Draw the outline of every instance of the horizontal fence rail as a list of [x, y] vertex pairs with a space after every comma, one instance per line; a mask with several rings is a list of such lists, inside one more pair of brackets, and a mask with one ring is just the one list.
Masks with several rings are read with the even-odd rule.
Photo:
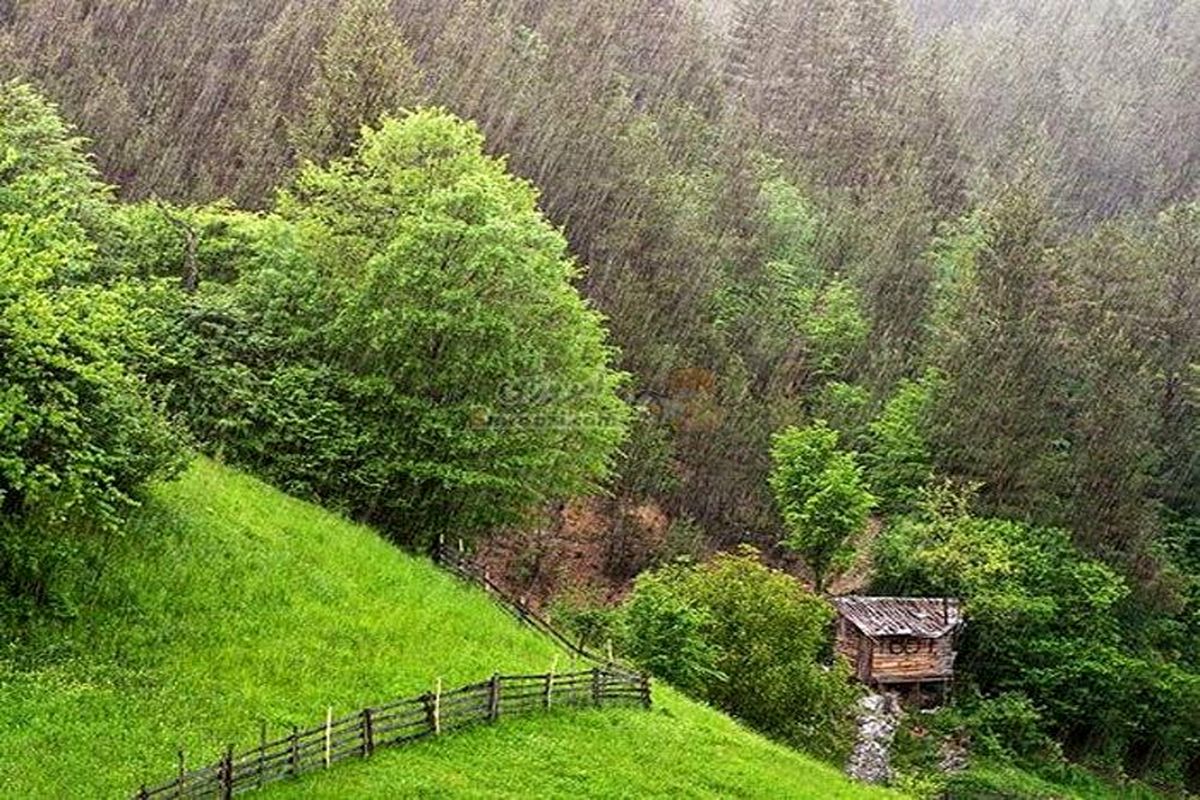
[[603, 656], [586, 649], [581, 642], [577, 643], [556, 628], [547, 620], [523, 602], [510, 597], [506, 591], [492, 580], [486, 572], [473, 565], [462, 550], [450, 547], [439, 541], [434, 550], [435, 562], [464, 581], [480, 586], [505, 610], [520, 621], [551, 639], [573, 656], [613, 672], [621, 672], [631, 676], [638, 676], [640, 671], [613, 658], [611, 654]]
[[258, 747], [235, 754], [231, 746], [217, 763], [185, 772], [181, 763], [176, 778], [153, 787], [143, 786], [134, 796], [135, 800], [158, 798], [229, 798], [274, 782], [329, 768], [332, 764], [348, 759], [367, 758], [378, 749], [396, 747], [482, 723], [493, 722], [502, 717], [521, 715], [563, 707], [639, 706], [649, 708], [652, 702], [649, 676], [597, 667], [586, 671], [524, 675], [493, 675], [489, 680], [446, 691], [431, 692], [335, 718], [328, 712], [324, 723], [304, 730], [295, 729], [287, 736], [267, 742], [264, 734]]

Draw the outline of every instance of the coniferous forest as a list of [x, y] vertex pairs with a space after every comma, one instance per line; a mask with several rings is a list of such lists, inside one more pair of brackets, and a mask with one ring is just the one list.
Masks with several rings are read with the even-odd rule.
[[[372, 527], [412, 553], [460, 540], [507, 585], [599, 648], [609, 644], [685, 693], [722, 709], [768, 737], [841, 766], [852, 747], [856, 693], [827, 641], [832, 612], [819, 596], [851, 593], [959, 597], [966, 613], [953, 690], [940, 712], [902, 725], [893, 744], [893, 785], [915, 797], [965, 797], [1174, 796], [1200, 791], [1200, 3], [1195, 0], [1010, 0], [187, 0], [27, 0], [0, 4], [0, 623], [9, 652], [0, 679], [61, 655], [54, 630], [88, 617], [89, 599], [122, 557], [153, 487], [177, 478], [199, 454]], [[950, 775], [942, 745], [961, 742], [976, 766]]]

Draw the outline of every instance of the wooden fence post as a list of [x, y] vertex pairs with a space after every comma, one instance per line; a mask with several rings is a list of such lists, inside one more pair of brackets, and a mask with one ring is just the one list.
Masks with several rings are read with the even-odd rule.
[[557, 656], [555, 656], [549, 672], [546, 676], [544, 694], [544, 709], [549, 710], [551, 706], [552, 702], [553, 683], [557, 665]]
[[592, 693], [593, 703], [597, 706], [601, 706], [601, 670], [594, 667], [592, 671]]
[[434, 722], [434, 729], [435, 735], [441, 736], [441, 699], [443, 687], [442, 680], [440, 676], [436, 681], [433, 706]]
[[145, 784], [142, 784], [139, 790], [137, 797], [141, 800], [148, 800], [149, 796], [148, 790]]
[[330, 768], [332, 715], [332, 706], [328, 706], [326, 720], [324, 738], [324, 765], [325, 769]]
[[222, 800], [231, 800], [233, 793], [233, 745], [228, 745], [222, 761], [221, 776], [221, 794]]
[[493, 722], [499, 717], [500, 709], [500, 677], [499, 673], [493, 673], [489, 681], [488, 688], [488, 720]]
[[289, 756], [289, 760], [292, 776], [299, 774], [299, 755], [298, 732], [298, 727], [293, 724], [290, 739]]
[[437, 723], [434, 711], [433, 702], [433, 694], [427, 692], [420, 697], [424, 708], [426, 720], [426, 724], [431, 732], [437, 733]]
[[257, 774], [256, 784], [259, 789], [264, 785], [265, 755], [267, 740], [267, 723], [265, 719], [260, 721], [260, 743], [258, 751]]
[[651, 708], [652, 701], [651, 690], [651, 680], [648, 673], [643, 672], [641, 675], [641, 697], [643, 706], [647, 709]]
[[362, 734], [363, 740], [363, 753], [364, 757], [369, 757], [374, 752], [374, 743], [373, 720], [372, 710], [368, 707], [363, 710]]
[[183, 786], [186, 774], [185, 761], [185, 751], [181, 748], [177, 753], [178, 762], [177, 767], [177, 774], [175, 798], [183, 798]]

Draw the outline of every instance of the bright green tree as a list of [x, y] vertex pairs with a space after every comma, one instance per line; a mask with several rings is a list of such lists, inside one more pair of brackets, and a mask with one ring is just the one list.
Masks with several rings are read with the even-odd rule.
[[0, 89], [0, 453], [0, 584], [11, 602], [21, 606], [50, 600], [58, 571], [94, 539], [115, 532], [145, 482], [168, 474], [179, 464], [177, 443], [163, 417], [153, 407], [144, 383], [127, 368], [127, 363], [148, 345], [129, 322], [132, 311], [120, 293], [72, 283], [90, 272], [94, 248], [87, 234], [104, 224], [110, 201], [106, 189], [97, 182], [79, 145], [51, 106], [24, 85], [9, 84]]
[[876, 419], [868, 424], [869, 450], [863, 455], [871, 487], [879, 495], [882, 511], [898, 512], [910, 509], [933, 477], [933, 459], [927, 439], [928, 416], [937, 375], [932, 372], [920, 381], [903, 380]]
[[609, 367], [614, 358], [601, 316], [589, 307], [572, 284], [579, 274], [562, 234], [541, 216], [534, 187], [508, 174], [502, 160], [486, 156], [478, 129], [442, 111], [428, 109], [368, 130], [353, 156], [324, 166], [308, 165], [282, 198], [262, 241], [234, 271], [241, 275], [230, 291], [214, 286], [202, 313], [184, 314], [191, 331], [182, 346], [196, 385], [184, 395], [212, 398], [219, 416], [200, 410], [200, 438], [292, 492], [318, 498], [387, 529], [399, 541], [423, 545], [443, 533], [457, 537], [516, 521], [548, 502], [599, 490], [625, 432], [629, 411], [617, 393], [625, 375]]
[[864, 484], [862, 472], [853, 453], [837, 450], [838, 434], [821, 420], [806, 428], [790, 427], [775, 436], [771, 453], [773, 466], [769, 480], [787, 531], [784, 546], [801, 554], [812, 571], [817, 590], [823, 591], [831, 568], [845, 551], [850, 537], [862, 530], [875, 500]]

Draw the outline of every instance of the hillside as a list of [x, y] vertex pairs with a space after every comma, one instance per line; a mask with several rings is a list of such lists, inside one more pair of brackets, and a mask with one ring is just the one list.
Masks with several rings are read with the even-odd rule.
[[[225, 742], [250, 743], [264, 719], [273, 734], [318, 719], [328, 704], [338, 713], [426, 690], [440, 676], [449, 686], [468, 682], [497, 670], [544, 670], [557, 655], [550, 645], [508, 618], [483, 595], [383, 542], [377, 535], [209, 461], [198, 461], [180, 480], [156, 490], [150, 502], [135, 516], [82, 607], [26, 630], [4, 632], [8, 645], [0, 662], [0, 797], [126, 797], [137, 785], [169, 775], [181, 746], [192, 764], [211, 761]], [[635, 795], [858, 798], [891, 796], [847, 782], [838, 772], [750, 733], [723, 716], [659, 686], [654, 711], [585, 712], [511, 721], [378, 757], [264, 793], [270, 797], [482, 796], [604, 796]]]

